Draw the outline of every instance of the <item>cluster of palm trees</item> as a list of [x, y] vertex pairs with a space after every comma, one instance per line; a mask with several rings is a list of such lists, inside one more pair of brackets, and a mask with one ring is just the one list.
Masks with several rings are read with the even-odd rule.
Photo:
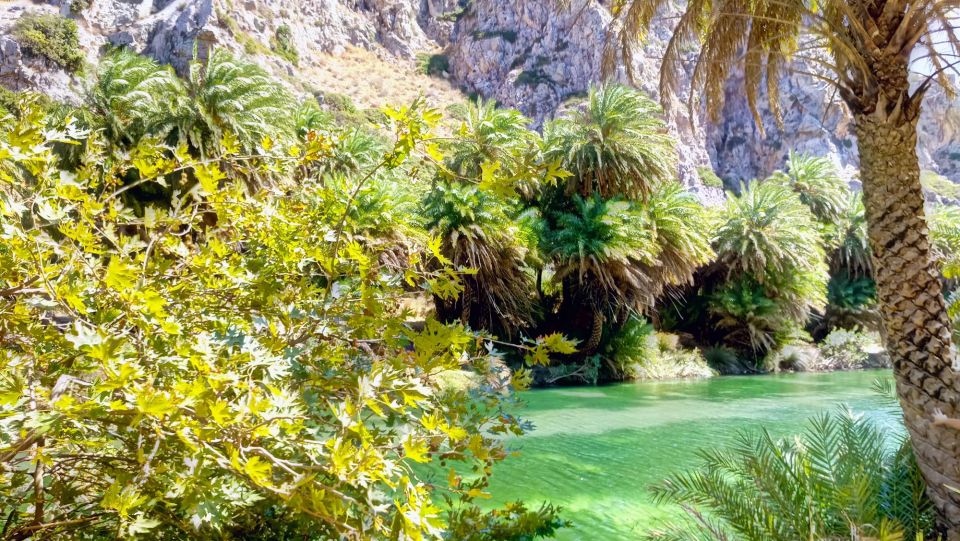
[[[603, 342], [611, 340], [633, 316], [651, 311], [666, 288], [688, 284], [697, 268], [712, 259], [707, 210], [671, 178], [674, 167], [674, 143], [667, 135], [656, 104], [641, 93], [623, 86], [609, 85], [592, 88], [584, 101], [568, 115], [547, 123], [542, 136], [526, 127], [530, 122], [516, 111], [497, 108], [487, 101], [471, 105], [457, 135], [449, 144], [447, 166], [440, 169], [423, 205], [428, 231], [443, 238], [443, 250], [456, 265], [476, 270], [464, 280], [464, 292], [456, 301], [437, 300], [438, 314], [507, 337], [559, 332], [579, 340], [578, 352], [565, 361], [575, 368], [595, 357]], [[557, 182], [520, 181], [515, 191], [505, 194], [484, 190], [484, 174], [493, 162], [509, 175], [532, 162], [552, 164], [566, 171]], [[618, 377], [616, 373], [593, 374], [589, 379]]]
[[[440, 143], [443, 158], [429, 168], [428, 182], [408, 183], [396, 178], [376, 178], [351, 197], [352, 212], [364, 215], [372, 228], [356, 235], [389, 237], [397, 241], [430, 235], [441, 239], [444, 255], [463, 271], [461, 294], [455, 299], [436, 297], [436, 314], [511, 341], [558, 331], [579, 341], [578, 352], [558, 361], [573, 371], [587, 363], [603, 368], [589, 379], [621, 379], [626, 373], [605, 357], [627, 324], [643, 315], [661, 329], [683, 331], [699, 346], [728, 348], [752, 370], [766, 370], [764, 359], [786, 344], [821, 337], [834, 328], [876, 328], [879, 320], [863, 202], [826, 159], [791, 154], [783, 171], [744, 187], [719, 208], [706, 208], [674, 181], [675, 151], [655, 103], [640, 92], [618, 84], [593, 87], [586, 98], [536, 133], [522, 114], [482, 100], [468, 105], [452, 136]], [[331, 157], [300, 174], [328, 176], [330, 188], [350, 192], [351, 178], [373, 168], [386, 147], [370, 126], [333, 126], [335, 120], [312, 99], [299, 101], [256, 65], [220, 49], [193, 64], [186, 79], [145, 57], [121, 49], [105, 58], [89, 84], [87, 105], [69, 112], [119, 148], [132, 149], [146, 138], [183, 148], [204, 158], [214, 158], [226, 146], [255, 156], [266, 145], [293, 145], [319, 130], [337, 131]], [[960, 253], [960, 215], [944, 209], [933, 214], [934, 249], [944, 262], [944, 275], [951, 280], [956, 273], [953, 254]], [[546, 183], [532, 172], [542, 164], [565, 173]], [[490, 183], [493, 176], [511, 179], [507, 191]], [[149, 199], [157, 195], [134, 190], [129, 196]], [[402, 267], [404, 250], [397, 251], [393, 267]]]

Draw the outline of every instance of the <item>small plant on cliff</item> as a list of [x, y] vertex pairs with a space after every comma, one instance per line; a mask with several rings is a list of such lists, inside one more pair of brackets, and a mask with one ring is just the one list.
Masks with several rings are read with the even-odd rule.
[[293, 41], [293, 36], [291, 27], [285, 24], [278, 26], [271, 42], [273, 50], [280, 56], [295, 65], [299, 65], [299, 54]]
[[68, 71], [77, 71], [83, 66], [84, 58], [80, 45], [77, 26], [75, 22], [58, 14], [42, 13], [24, 13], [16, 22], [11, 33], [26, 53], [44, 58]]

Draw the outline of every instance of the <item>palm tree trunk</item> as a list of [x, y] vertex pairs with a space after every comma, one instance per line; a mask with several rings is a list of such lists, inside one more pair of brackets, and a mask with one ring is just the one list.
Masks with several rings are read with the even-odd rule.
[[932, 259], [924, 214], [924, 204], [916, 146], [916, 119], [897, 121], [879, 114], [861, 115], [855, 117], [868, 228], [886, 345], [893, 363], [899, 398], [916, 457], [927, 484], [929, 494], [937, 509], [939, 524], [949, 541], [960, 540], [960, 496], [948, 487], [960, 488], [960, 431], [931, 424], [931, 414], [937, 408], [950, 417], [960, 417], [960, 381], [954, 367], [955, 352], [951, 343], [951, 325], [945, 308], [938, 271]]
[[582, 350], [583, 355], [591, 355], [596, 352], [600, 344], [602, 336], [603, 326], [605, 318], [603, 314], [598, 310], [594, 310], [592, 317], [591, 333], [586, 342]]

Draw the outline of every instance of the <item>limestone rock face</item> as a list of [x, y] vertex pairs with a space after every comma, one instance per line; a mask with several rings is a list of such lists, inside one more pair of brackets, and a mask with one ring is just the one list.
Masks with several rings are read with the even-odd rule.
[[[329, 55], [341, 55], [354, 47], [370, 50], [384, 62], [410, 65], [419, 55], [443, 53], [449, 58], [449, 80], [464, 90], [522, 110], [538, 127], [601, 78], [602, 56], [612, 18], [606, 0], [573, 0], [567, 11], [558, 11], [556, 0], [93, 0], [81, 13], [71, 13], [70, 0], [7, 0], [0, 3], [0, 84], [11, 89], [38, 89], [57, 99], [74, 99], [82, 90], [82, 82], [52, 65], [25, 55], [10, 33], [11, 25], [26, 11], [58, 12], [76, 19], [87, 60], [92, 65], [109, 46], [127, 46], [170, 64], [183, 74], [194, 55], [203, 58], [212, 46], [223, 47], [251, 56], [291, 86], [309, 82], [307, 75]], [[727, 83], [724, 108], [715, 119], [688, 111], [686, 91], [696, 52], [685, 55], [676, 95], [658, 96], [660, 60], [680, 8], [675, 6], [660, 14], [643, 46], [634, 55], [629, 68], [621, 58], [612, 69], [613, 78], [633, 83], [664, 103], [669, 129], [678, 141], [678, 178], [705, 201], [722, 200], [722, 189], [704, 186], [698, 170], [712, 168], [732, 187], [780, 168], [789, 150], [826, 155], [854, 175], [857, 163], [856, 142], [848, 113], [826, 85], [807, 75], [787, 74], [780, 83], [784, 124], [780, 128], [766, 108], [762, 111], [764, 134], [755, 124], [743, 96], [742, 77], [736, 75]], [[921, 119], [919, 149], [922, 166], [960, 183], [960, 101], [948, 99], [941, 90], [930, 90]], [[278, 32], [281, 28], [298, 54], [297, 62], [276, 52]]]

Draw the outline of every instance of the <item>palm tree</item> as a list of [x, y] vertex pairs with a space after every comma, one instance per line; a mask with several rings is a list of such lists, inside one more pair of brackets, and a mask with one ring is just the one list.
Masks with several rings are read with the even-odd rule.
[[660, 296], [666, 287], [692, 284], [696, 270], [714, 259], [716, 255], [711, 246], [711, 225], [707, 210], [699, 202], [694, 195], [687, 191], [678, 182], [668, 182], [655, 189], [644, 206], [654, 233], [657, 250], [656, 263], [644, 268], [654, 285], [651, 295], [654, 301]]
[[[802, 59], [815, 66], [813, 77], [833, 86], [851, 113], [857, 139], [869, 235], [886, 344], [894, 366], [899, 396], [918, 461], [948, 540], [960, 539], [960, 495], [950, 488], [960, 486], [956, 449], [960, 448], [960, 432], [931, 424], [930, 417], [938, 408], [950, 415], [960, 414], [960, 392], [949, 320], [924, 221], [923, 197], [917, 151], [917, 123], [924, 97], [931, 85], [951, 86], [945, 73], [954, 68], [960, 48], [954, 0], [791, 0], [744, 2], [738, 0], [688, 1], [665, 52], [661, 77], [661, 96], [675, 95], [685, 52], [691, 46], [701, 49], [692, 74], [691, 108], [705, 101], [707, 109], [715, 115], [722, 105], [726, 80], [734, 66], [743, 66], [747, 101], [759, 121], [758, 98], [764, 83], [772, 112], [779, 119], [778, 80], [793, 59]], [[605, 56], [609, 67], [620, 51], [629, 55], [666, 0], [615, 0], [613, 8], [623, 33]], [[927, 74], [911, 81], [911, 61], [920, 59]]]
[[297, 127], [295, 118], [296, 104], [290, 93], [261, 67], [254, 63], [234, 56], [225, 50], [218, 49], [213, 51], [205, 62], [195, 61], [191, 66], [188, 89], [195, 108], [194, 122], [187, 135], [191, 143], [205, 155], [217, 148], [225, 134], [232, 135], [243, 149], [249, 152], [254, 150], [268, 138], [277, 143], [291, 140]]
[[503, 167], [509, 168], [513, 162], [538, 145], [538, 138], [535, 132], [527, 128], [531, 121], [515, 109], [498, 108], [495, 101], [479, 99], [476, 103], [472, 103], [467, 106], [464, 119], [448, 149], [448, 166], [459, 175], [469, 178], [479, 178], [481, 174], [481, 165], [498, 163]]
[[861, 192], [848, 191], [843, 203], [838, 220], [833, 228], [834, 241], [830, 245], [832, 250], [828, 256], [831, 277], [828, 286], [828, 304], [822, 320], [814, 330], [816, 336], [824, 335], [834, 328], [854, 329], [859, 328], [877, 329], [880, 323], [876, 305], [876, 287], [872, 270], [865, 212]]
[[828, 158], [790, 152], [786, 161], [786, 171], [776, 171], [767, 181], [779, 182], [789, 187], [798, 194], [802, 202], [809, 207], [817, 221], [824, 224], [835, 224], [839, 222], [845, 206], [845, 198], [849, 188], [837, 171], [836, 167]]
[[108, 140], [116, 144], [135, 145], [144, 135], [151, 135], [162, 139], [184, 126], [189, 119], [191, 110], [183, 83], [169, 66], [161, 66], [150, 58], [122, 49], [107, 56], [102, 60], [87, 90], [88, 102], [95, 116], [94, 127], [102, 129]]
[[571, 200], [573, 209], [558, 214], [543, 230], [540, 245], [554, 269], [554, 280], [563, 285], [562, 318], [575, 321], [585, 310], [590, 319], [579, 327], [591, 330], [580, 351], [589, 354], [601, 343], [604, 323], [624, 324], [632, 314], [648, 313], [666, 288], [690, 283], [697, 268], [709, 262], [714, 255], [711, 246], [706, 211], [693, 195], [687, 192], [676, 182], [659, 185], [645, 203], [603, 198], [597, 193], [587, 200], [575, 194]]
[[790, 188], [779, 183], [762, 182], [743, 189], [741, 195], [729, 198], [720, 215], [720, 223], [713, 239], [718, 258], [710, 282], [716, 280], [718, 288], [709, 294], [709, 309], [717, 319], [717, 325], [725, 329], [724, 342], [747, 347], [755, 353], [764, 353], [795, 338], [813, 310], [823, 308], [826, 302], [827, 269], [821, 235], [817, 231], [815, 220], [810, 210]]
[[667, 133], [657, 104], [640, 92], [625, 86], [609, 84], [590, 88], [585, 105], [575, 110], [572, 115], [548, 124], [545, 129], [549, 158], [559, 159], [573, 175], [569, 177], [566, 191], [568, 195], [576, 193], [587, 199], [596, 191], [604, 198], [622, 197], [629, 199], [641, 199], [651, 193], [656, 185], [673, 177], [675, 170], [675, 143]]
[[461, 278], [464, 290], [454, 303], [436, 296], [435, 301], [439, 319], [444, 320], [460, 320], [476, 329], [484, 329], [510, 338], [531, 325], [533, 316], [532, 279], [524, 265], [524, 254], [508, 215], [504, 202], [473, 184], [453, 182], [440, 182], [425, 196], [422, 212], [427, 230], [432, 234], [441, 238], [443, 254], [459, 269], [470, 272]]
[[576, 320], [587, 308], [589, 334], [579, 349], [582, 354], [592, 354], [600, 344], [604, 322], [621, 319], [633, 312], [639, 312], [653, 304], [654, 281], [644, 270], [656, 264], [657, 248], [655, 233], [648, 216], [630, 202], [619, 200], [605, 200], [597, 193], [590, 198], [585, 199], [578, 195], [572, 196], [573, 210], [559, 214], [555, 219], [555, 227], [545, 228], [541, 246], [555, 268], [554, 280], [563, 284], [563, 304], [559, 311], [563, 319]]
[[[509, 338], [531, 326], [533, 320], [532, 277], [525, 264], [526, 254], [519, 229], [513, 225], [519, 206], [516, 198], [502, 197], [485, 185], [484, 169], [498, 168], [505, 177], [512, 177], [512, 170], [520, 164], [539, 157], [539, 136], [526, 127], [530, 121], [516, 110], [497, 108], [495, 102], [482, 100], [468, 105], [463, 122], [445, 148], [448, 157], [438, 170], [436, 182], [423, 201], [427, 229], [441, 237], [443, 253], [459, 268], [476, 272], [462, 277], [464, 290], [455, 303], [435, 298], [439, 317], [448, 320], [457, 319], [476, 328], [485, 329]], [[531, 186], [516, 186], [523, 192], [536, 188]]]

